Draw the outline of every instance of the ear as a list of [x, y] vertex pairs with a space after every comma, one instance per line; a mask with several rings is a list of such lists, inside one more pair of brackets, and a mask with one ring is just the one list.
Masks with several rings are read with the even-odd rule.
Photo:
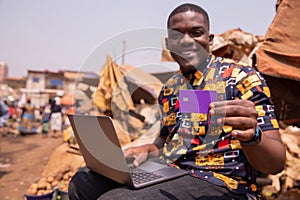
[[214, 34], [210, 34], [209, 37], [209, 44], [212, 45], [213, 44]]

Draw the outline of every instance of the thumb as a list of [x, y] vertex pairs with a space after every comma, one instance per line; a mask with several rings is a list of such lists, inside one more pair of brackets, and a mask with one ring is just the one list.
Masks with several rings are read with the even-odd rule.
[[251, 140], [254, 136], [255, 133], [254, 133], [252, 129], [247, 129], [249, 130], [233, 130], [232, 132], [232, 136], [236, 138], [238, 140], [243, 141], [247, 141]]

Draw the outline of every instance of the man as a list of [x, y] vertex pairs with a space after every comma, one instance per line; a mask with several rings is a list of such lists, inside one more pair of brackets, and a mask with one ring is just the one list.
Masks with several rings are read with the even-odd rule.
[[[285, 159], [285, 149], [279, 135], [277, 122], [275, 118], [268, 88], [262, 76], [250, 67], [235, 63], [231, 60], [215, 57], [209, 54], [209, 48], [213, 40], [213, 35], [209, 34], [209, 19], [207, 13], [202, 8], [192, 4], [184, 4], [174, 9], [168, 19], [168, 37], [166, 44], [173, 58], [180, 65], [180, 71], [176, 74], [164, 85], [159, 98], [159, 102], [162, 108], [162, 126], [160, 134], [154, 143], [128, 149], [124, 152], [126, 157], [135, 157], [134, 165], [138, 165], [151, 156], [161, 156], [162, 160], [178, 167], [190, 171], [189, 175], [138, 190], [133, 190], [94, 173], [86, 169], [78, 172], [73, 178], [69, 187], [70, 199], [94, 199], [100, 195], [100, 199], [240, 199], [255, 199], [258, 191], [258, 187], [255, 181], [257, 170], [263, 173], [275, 174], [283, 170]], [[208, 114], [202, 113], [179, 113], [178, 92], [181, 89], [217, 90], [217, 101], [210, 104], [210, 110]]]

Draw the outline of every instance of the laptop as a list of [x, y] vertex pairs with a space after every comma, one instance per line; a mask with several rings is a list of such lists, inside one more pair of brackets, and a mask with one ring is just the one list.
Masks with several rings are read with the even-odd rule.
[[74, 114], [75, 115], [68, 115], [72, 127], [81, 152], [88, 168], [119, 183], [128, 185], [136, 189], [144, 187], [164, 181], [170, 180], [188, 173], [187, 171], [161, 164], [155, 160], [149, 159], [143, 163], [137, 168], [132, 167], [132, 166], [124, 156], [123, 151], [122, 151], [112, 119], [108, 116], [94, 116]]
[[179, 96], [180, 112], [187, 113], [208, 113], [209, 109], [209, 104], [217, 100], [217, 95], [216, 91], [212, 90], [179, 90]]

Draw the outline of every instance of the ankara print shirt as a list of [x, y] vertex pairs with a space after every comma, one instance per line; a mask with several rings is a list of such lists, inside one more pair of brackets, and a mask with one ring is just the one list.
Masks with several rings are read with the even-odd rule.
[[194, 176], [211, 182], [218, 185], [228, 187], [231, 191], [239, 193], [252, 193], [257, 191], [258, 187], [256, 183], [256, 170], [251, 167], [244, 154], [239, 141], [233, 138], [231, 134], [231, 127], [227, 126], [219, 126], [215, 124], [216, 119], [212, 119], [207, 113], [183, 113], [179, 111], [179, 90], [183, 89], [206, 90], [213, 90], [217, 91], [217, 101], [240, 99], [253, 101], [259, 114], [258, 119], [258, 124], [262, 130], [267, 130], [278, 129], [278, 123], [274, 114], [274, 107], [270, 98], [270, 92], [262, 76], [254, 68], [223, 58], [211, 56], [207, 61], [207, 66], [203, 72], [197, 71], [187, 75], [182, 74], [180, 71], [169, 79], [163, 87], [159, 97], [159, 102], [161, 106], [162, 118], [162, 127], [160, 135], [167, 138], [163, 151], [162, 161], [189, 170], [190, 174]]

